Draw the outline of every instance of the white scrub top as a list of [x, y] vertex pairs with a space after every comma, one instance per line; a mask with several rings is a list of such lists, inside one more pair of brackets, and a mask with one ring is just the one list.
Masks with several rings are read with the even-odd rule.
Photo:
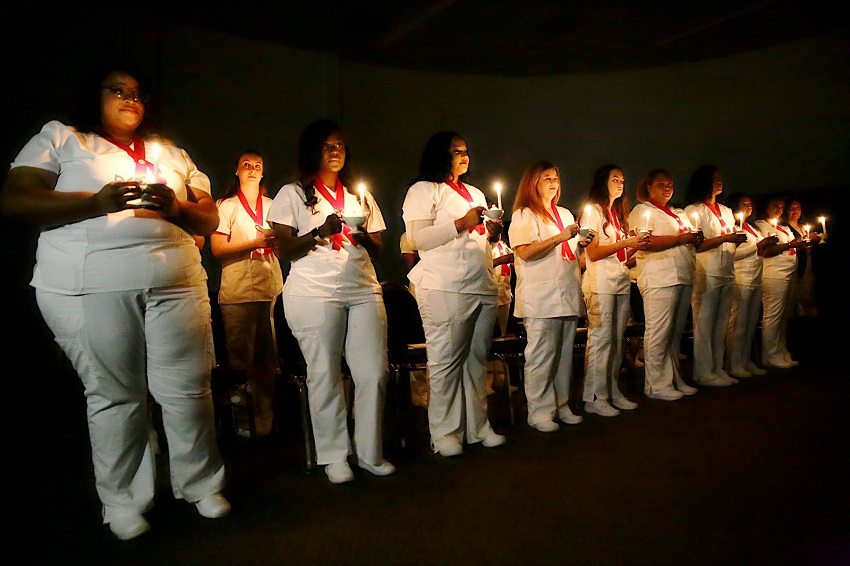
[[[790, 280], [796, 271], [798, 258], [795, 249], [791, 248], [775, 256], [769, 258], [765, 258], [763, 264], [763, 278], [768, 279]], [[757, 220], [756, 226], [763, 236], [767, 237], [774, 234], [778, 237], [778, 244], [784, 244], [794, 240], [794, 235], [789, 226], [778, 225], [775, 229], [771, 222], [764, 220]]]
[[[718, 203], [722, 219], [726, 226], [725, 232], [720, 221], [711, 209], [704, 203], [690, 205], [684, 209], [687, 216], [697, 228], [702, 229], [706, 239], [715, 238], [727, 233], [733, 232], [735, 228], [734, 214], [730, 208]], [[735, 252], [736, 245], [730, 242], [726, 242], [712, 249], [696, 254], [696, 269], [703, 271], [707, 275], [732, 281], [734, 280]]]
[[[586, 269], [582, 278], [582, 287], [585, 294], [593, 293], [606, 294], [630, 294], [630, 281], [629, 270], [625, 263], [619, 259], [616, 253], [597, 261], [593, 261], [586, 254]], [[603, 230], [606, 219], [603, 215], [602, 207], [597, 204], [585, 207], [585, 211], [581, 218], [581, 225], [589, 228], [597, 234], [596, 238], [599, 245], [610, 245], [617, 242], [617, 228], [609, 221]], [[628, 236], [620, 229], [620, 240]], [[624, 248], [622, 256], [626, 253]]]
[[[638, 284], [640, 288], [660, 288], [678, 285], [692, 285], [695, 270], [696, 254], [692, 245], [682, 245], [659, 251], [639, 250], [636, 254], [638, 269]], [[636, 206], [629, 215], [629, 226], [634, 229], [646, 228], [652, 230], [652, 234], [666, 236], [680, 234], [680, 224], [672, 217], [650, 203], [641, 203]], [[689, 229], [694, 227], [682, 209], [670, 208], [671, 212], [679, 218], [684, 226]]]

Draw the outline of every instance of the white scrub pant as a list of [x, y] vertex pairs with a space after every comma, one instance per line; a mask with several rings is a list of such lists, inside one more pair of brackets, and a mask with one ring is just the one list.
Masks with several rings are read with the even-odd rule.
[[97, 493], [103, 505], [104, 522], [109, 523], [127, 513], [143, 513], [151, 508], [154, 501], [156, 464], [150, 440], [151, 425], [147, 408], [148, 390], [162, 409], [163, 428], [167, 439], [172, 487], [175, 495], [193, 503], [222, 490], [224, 483], [224, 465], [216, 444], [210, 374], [214, 361], [209, 299], [206, 284], [78, 295], [63, 295], [37, 290], [36, 295], [39, 307], [58, 344], [68, 357], [84, 385]]
[[307, 366], [308, 397], [318, 465], [344, 462], [351, 453], [350, 436], [348, 429], [346, 404], [342, 381], [342, 359], [344, 354], [354, 385], [353, 411], [355, 415], [354, 448], [359, 459], [377, 466], [383, 461], [382, 446], [382, 423], [388, 371], [387, 348], [387, 316], [381, 295], [368, 295], [346, 299], [309, 296], [288, 296], [284, 290], [284, 309], [286, 320], [298, 342]]
[[256, 415], [259, 420], [268, 421], [267, 426], [271, 426], [273, 398], [277, 365], [271, 327], [270, 301], [220, 305], [224, 329], [226, 346], [229, 366], [232, 370], [245, 373], [253, 395]]
[[752, 356], [752, 344], [762, 305], [762, 287], [745, 286], [736, 284], [733, 290], [733, 297], [731, 311], [727, 331], [727, 353], [729, 370], [736, 373], [746, 370]]
[[522, 320], [527, 336], [527, 344], [525, 349], [524, 382], [528, 410], [527, 423], [532, 426], [571, 415], [568, 405], [570, 383], [572, 370], [574, 342], [577, 323], [577, 317], [534, 318], [526, 317]]
[[710, 380], [716, 375], [722, 372], [725, 358], [725, 340], [735, 282], [731, 279], [716, 277], [697, 271], [693, 291], [692, 304], [694, 339], [694, 377], [695, 381]]
[[429, 425], [432, 444], [449, 436], [471, 444], [482, 441], [494, 433], [487, 418], [486, 365], [496, 320], [496, 296], [460, 293], [418, 288], [416, 296], [425, 332], [430, 382]]
[[623, 357], [623, 339], [627, 323], [630, 316], [629, 294], [605, 294], [591, 293], [586, 296], [588, 327], [588, 335], [585, 356], [585, 375], [583, 401], [590, 402], [599, 399], [608, 399], [609, 393], [612, 400], [621, 399], [625, 396], [619, 390], [618, 383]]
[[683, 382], [680, 372], [678, 356], [681, 348], [681, 338], [686, 325], [692, 291], [692, 285], [676, 285], [668, 287], [642, 289], [645, 319], [644, 348], [645, 374], [645, 394], [650, 394], [672, 389]]
[[762, 339], [762, 363], [769, 365], [782, 362], [791, 357], [787, 349], [787, 329], [789, 317], [787, 312], [790, 307], [790, 281], [783, 279], [773, 279], [763, 278], [763, 304]]

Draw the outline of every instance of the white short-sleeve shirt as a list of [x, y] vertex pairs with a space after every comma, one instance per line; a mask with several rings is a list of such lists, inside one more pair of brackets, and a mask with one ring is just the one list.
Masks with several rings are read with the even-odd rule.
[[[136, 216], [135, 210], [124, 210], [41, 231], [39, 237], [32, 285], [41, 290], [70, 295], [204, 283], [207, 277], [201, 263], [200, 254], [191, 235], [170, 221]], [[46, 170], [58, 175], [55, 190], [59, 192], [97, 192], [108, 183], [136, 178], [136, 162], [127, 152], [97, 134], [82, 133], [57, 121], [50, 121], [24, 146], [12, 164], [12, 168], [25, 166]], [[209, 194], [210, 188], [208, 176], [198, 170], [185, 151], [172, 145], [162, 144], [157, 164], [160, 176], [179, 198], [186, 199], [186, 185]]]
[[[638, 270], [638, 284], [639, 288], [660, 288], [678, 285], [692, 285], [695, 270], [696, 254], [692, 245], [682, 245], [658, 251], [639, 250], [636, 254]], [[651, 230], [653, 235], [666, 236], [680, 234], [680, 226], [676, 219], [650, 203], [640, 203], [629, 214], [629, 226], [637, 230], [643, 228]], [[682, 209], [672, 208], [668, 209], [689, 229], [694, 228]]]
[[[464, 293], [488, 295], [497, 295], [497, 289], [492, 277], [492, 253], [486, 230], [482, 233], [465, 231], [445, 244], [429, 250], [419, 250], [420, 260], [408, 275], [408, 279], [418, 288]], [[403, 219], [406, 224], [416, 221], [432, 221], [434, 226], [454, 221], [467, 213], [471, 207], [468, 201], [445, 183], [421, 181], [414, 184], [408, 189], [403, 205]], [[465, 185], [475, 204], [486, 207], [486, 200], [482, 192], [474, 186]]]
[[[583, 291], [587, 294], [591, 293], [608, 294], [630, 294], [630, 279], [628, 267], [621, 261], [616, 253], [597, 261], [593, 261], [586, 255], [586, 269], [582, 278]], [[617, 242], [617, 229], [613, 223], [609, 222], [605, 225], [606, 219], [603, 215], [602, 206], [595, 204], [586, 207], [581, 219], [581, 225], [589, 228], [595, 232], [599, 245], [610, 245]], [[627, 236], [621, 229], [620, 234], [621, 240]]]
[[[539, 259], [527, 262], [515, 255], [516, 282], [514, 312], [516, 317], [545, 318], [581, 315], [581, 276], [577, 253], [578, 235], [567, 242], [576, 259], [571, 260], [563, 258], [561, 244], [557, 245], [550, 253]], [[509, 239], [513, 247], [535, 243], [555, 236], [562, 232], [551, 219], [541, 217], [528, 208], [513, 211], [509, 232]], [[574, 223], [573, 215], [566, 208], [556, 207], [564, 227]]]
[[764, 238], [757, 228], [751, 224], [745, 222], [744, 230], [747, 240], [736, 248], [735, 255], [735, 278], [738, 285], [749, 287], [758, 287], [762, 285], [763, 262], [763, 257], [758, 254], [757, 247], [758, 242]]
[[[789, 249], [773, 257], [764, 258], [763, 265], [763, 279], [771, 279], [790, 280], [792, 276], [796, 272], [798, 259], [796, 253]], [[765, 238], [775, 233], [778, 239], [778, 244], [784, 244], [793, 241], [795, 238], [789, 226], [778, 225], [775, 229], [772, 224], [765, 220], [757, 220], [756, 226]]]
[[[280, 266], [275, 253], [259, 253], [255, 250], [243, 253], [239, 256], [224, 258], [222, 262], [222, 272], [219, 296], [219, 304], [229, 304], [272, 300], [282, 290], [283, 284]], [[231, 242], [251, 241], [257, 237], [256, 223], [251, 215], [247, 212], [237, 196], [217, 201], [220, 222], [216, 232], [227, 236]], [[263, 223], [264, 227], [272, 199], [262, 196]]]
[[[696, 253], [696, 269], [702, 271], [707, 275], [732, 281], [734, 280], [735, 263], [734, 259], [736, 244], [727, 242], [710, 250]], [[715, 238], [724, 234], [723, 226], [718, 218], [705, 203], [688, 205], [685, 209], [686, 215], [696, 227], [702, 230], [706, 239]], [[721, 216], [728, 230], [734, 230], [735, 224], [734, 214], [730, 208], [718, 203]]]
[[[308, 296], [331, 297], [341, 294], [350, 297], [379, 295], [381, 291], [373, 265], [366, 250], [343, 236], [340, 250], [333, 249], [331, 238], [326, 245], [320, 245], [292, 263], [284, 290], [286, 296]], [[304, 190], [296, 184], [288, 184], [281, 188], [273, 200], [267, 216], [267, 221], [295, 228], [297, 237], [303, 235], [324, 224], [328, 215], [335, 212], [334, 207], [317, 192], [318, 203], [314, 206], [315, 214], [305, 203]], [[380, 209], [370, 193], [365, 192], [365, 230], [370, 233], [380, 232], [386, 229]], [[344, 196], [344, 215], [359, 216], [362, 210], [357, 197], [346, 190]]]

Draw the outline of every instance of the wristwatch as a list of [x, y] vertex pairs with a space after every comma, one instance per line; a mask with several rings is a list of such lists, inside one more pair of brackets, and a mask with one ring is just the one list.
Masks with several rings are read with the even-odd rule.
[[313, 237], [316, 242], [321, 242], [325, 239], [320, 236], [320, 233], [319, 228], [314, 228], [310, 233]]

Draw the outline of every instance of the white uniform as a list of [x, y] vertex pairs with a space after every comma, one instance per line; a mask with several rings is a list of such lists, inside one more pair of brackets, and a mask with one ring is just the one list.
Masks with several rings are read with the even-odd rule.
[[[582, 279], [582, 287], [586, 305], [588, 324], [588, 334], [585, 358], [585, 380], [583, 398], [585, 402], [591, 402], [598, 398], [607, 400], [610, 394], [612, 400], [624, 398], [618, 386], [623, 354], [623, 338], [630, 313], [629, 297], [631, 284], [629, 270], [625, 263], [627, 251], [623, 250], [597, 261], [593, 261], [586, 255], [587, 266]], [[586, 208], [580, 223], [596, 233], [599, 245], [610, 245], [626, 237], [625, 233], [604, 217], [602, 207], [597, 204]]]
[[[735, 280], [734, 270], [735, 244], [727, 242], [710, 250], [697, 253], [692, 306], [694, 333], [694, 379], [698, 382], [713, 382], [717, 377], [728, 378], [723, 368], [725, 355], [725, 340]], [[707, 204], [699, 203], [686, 207], [685, 212], [688, 218], [693, 220], [696, 227], [702, 230], [706, 239], [715, 238], [734, 231], [735, 221], [732, 210], [724, 205], [716, 203], [720, 214], [719, 219]]]
[[[333, 238], [293, 262], [283, 292], [285, 316], [306, 360], [308, 393], [318, 465], [344, 462], [351, 451], [342, 383], [341, 364], [344, 355], [355, 387], [354, 411], [356, 420], [354, 437], [358, 459], [374, 465], [383, 463], [381, 426], [387, 378], [387, 319], [380, 288], [373, 265], [365, 249], [352, 243], [347, 236], [342, 236], [340, 248], [334, 250]], [[335, 208], [318, 194], [314, 212], [305, 205], [304, 191], [294, 183], [281, 187], [268, 212], [269, 222], [290, 226], [301, 236], [322, 225]], [[372, 233], [386, 230], [382, 214], [371, 194], [366, 193], [365, 230]], [[344, 197], [345, 215], [360, 216], [360, 206], [357, 197], [346, 191]]]
[[[515, 316], [522, 318], [527, 335], [527, 345], [525, 351], [525, 386], [528, 408], [528, 422], [531, 427], [550, 420], [567, 418], [573, 415], [568, 405], [575, 333], [581, 306], [581, 277], [577, 253], [578, 235], [566, 242], [570, 253], [565, 259], [561, 243], [548, 254], [534, 261], [524, 261], [519, 257], [515, 257], [516, 285]], [[514, 248], [552, 238], [562, 232], [552, 219], [538, 215], [528, 208], [513, 212], [508, 236]], [[564, 227], [573, 224], [575, 220], [568, 209], [556, 207]]]
[[[131, 209], [43, 230], [38, 240], [37, 262], [32, 282], [42, 315], [84, 383], [97, 491], [104, 508], [104, 522], [108, 523], [127, 513], [141, 513], [153, 506], [156, 464], [149, 438], [151, 428], [147, 408], [148, 391], [161, 406], [169, 453], [172, 485], [175, 495], [196, 502], [223, 489], [224, 466], [216, 445], [209, 378], [214, 359], [206, 277], [194, 239], [176, 224], [160, 219], [136, 217]], [[81, 133], [56, 121], [47, 124], [23, 148], [11, 167], [29, 166], [58, 174], [56, 192], [95, 191], [115, 180], [136, 178], [136, 162], [127, 152], [96, 134]], [[182, 149], [165, 144], [157, 162], [159, 174], [181, 199], [186, 197], [186, 186], [209, 193], [209, 181]]]
[[[494, 267], [492, 271], [494, 282], [498, 291], [498, 300], [497, 321], [502, 335], [506, 334], [511, 302], [513, 300], [511, 284], [511, 277], [512, 267], [510, 263], [506, 263]], [[499, 258], [514, 252], [502, 241], [500, 240], [492, 246], [492, 257], [494, 261]]]
[[[497, 290], [492, 277], [492, 260], [491, 247], [486, 234], [475, 229], [456, 234], [443, 244], [425, 250], [416, 240], [420, 260], [407, 276], [416, 287], [416, 296], [425, 332], [431, 392], [429, 408], [429, 426], [433, 445], [448, 437], [471, 443], [481, 442], [494, 434], [487, 417], [486, 365], [496, 319]], [[426, 222], [437, 228], [447, 226], [448, 233], [452, 231], [454, 221], [467, 213], [471, 207], [468, 201], [445, 183], [417, 182], [409, 188], [403, 204], [403, 218], [409, 234], [416, 235], [411, 229], [414, 223]], [[473, 186], [465, 185], [475, 204], [486, 207], [486, 200], [482, 192]]]
[[[790, 292], [791, 278], [796, 276], [797, 262], [796, 250], [791, 248], [775, 256], [763, 260], [763, 308], [762, 331], [762, 363], [766, 365], [782, 365], [791, 360], [791, 355], [787, 348], [787, 339], [788, 311], [791, 307], [790, 302]], [[775, 233], [778, 239], [778, 244], [784, 244], [794, 240], [793, 234], [789, 226], [775, 226], [764, 220], [758, 220], [756, 225], [765, 237]]]
[[762, 291], [763, 257], [757, 253], [757, 245], [764, 237], [752, 224], [745, 223], [744, 228], [747, 240], [735, 249], [735, 278], [736, 282], [733, 293], [732, 306], [727, 331], [727, 367], [732, 374], [742, 374], [746, 372], [752, 356], [752, 341], [761, 311]]
[[[277, 361], [274, 356], [275, 351], [270, 316], [271, 301], [281, 292], [283, 286], [281, 270], [277, 257], [271, 248], [262, 248], [222, 259], [222, 274], [218, 301], [223, 321], [229, 368], [234, 370], [249, 373], [252, 386], [257, 388], [258, 414], [261, 418], [271, 419], [271, 399]], [[256, 203], [247, 203], [251, 210], [247, 211], [237, 195], [217, 202], [220, 221], [216, 233], [224, 235], [232, 242], [241, 242], [257, 238], [256, 224], [266, 227], [266, 219], [272, 199], [261, 195], [262, 218], [258, 224], [255, 219], [257, 215]]]
[[[636, 255], [638, 270], [638, 285], [643, 298], [645, 321], [644, 344], [645, 366], [645, 391], [647, 395], [671, 389], [684, 383], [680, 373], [678, 358], [682, 334], [686, 325], [692, 291], [695, 262], [695, 252], [692, 246], [675, 246], [661, 251], [639, 250]], [[693, 227], [682, 209], [669, 208], [674, 218], [650, 203], [641, 203], [633, 209], [629, 217], [629, 226], [636, 229], [645, 228], [652, 230], [652, 235], [674, 235]]]

